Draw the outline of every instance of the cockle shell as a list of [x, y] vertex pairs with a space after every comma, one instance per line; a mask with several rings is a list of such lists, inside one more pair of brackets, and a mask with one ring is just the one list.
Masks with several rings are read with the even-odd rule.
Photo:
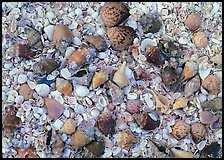
[[82, 68], [82, 69], [77, 70], [74, 75], [72, 75], [71, 79], [76, 81], [78, 84], [82, 85], [89, 86], [90, 82], [91, 81], [93, 77], [93, 73], [89, 73], [87, 69]]
[[111, 27], [115, 26], [122, 22], [130, 16], [129, 11], [127, 7], [124, 3], [118, 2], [108, 2], [110, 3], [105, 3], [103, 7], [100, 10], [100, 15], [106, 26]]
[[185, 121], [178, 119], [172, 128], [172, 134], [174, 137], [175, 138], [179, 140], [182, 139], [190, 133], [190, 125], [188, 125]]
[[173, 109], [175, 109], [187, 107], [188, 101], [188, 99], [183, 97], [184, 98], [178, 98], [173, 105]]
[[131, 133], [133, 132], [127, 131], [119, 131], [116, 135], [118, 143], [118, 145], [122, 148], [130, 147], [137, 142], [137, 141], [136, 137]]
[[73, 63], [71, 62], [75, 62], [78, 66], [82, 65], [85, 61], [85, 59], [88, 53], [88, 49], [86, 48], [81, 48], [83, 49], [79, 49], [74, 52], [68, 59], [67, 63], [70, 65]]
[[129, 113], [133, 114], [136, 113], [140, 113], [140, 109], [143, 104], [140, 100], [136, 99], [137, 100], [128, 100], [126, 105], [126, 109]]
[[66, 96], [71, 96], [72, 94], [72, 84], [67, 80], [65, 80], [61, 78], [57, 78], [56, 81], [56, 89], [60, 92], [64, 94]]
[[85, 36], [84, 39], [92, 45], [99, 51], [104, 52], [102, 51], [106, 51], [107, 47], [107, 46], [106, 42], [104, 38], [100, 36], [95, 36], [89, 35], [91, 36]]
[[38, 95], [46, 97], [46, 95], [47, 97], [50, 91], [50, 87], [46, 84], [37, 84], [35, 89]]
[[94, 76], [93, 77], [91, 85], [90, 84], [90, 89], [95, 89], [106, 82], [108, 79], [108, 74], [107, 70], [100, 70], [99, 72], [95, 72]]
[[113, 77], [113, 81], [122, 88], [123, 87], [128, 85], [129, 83], [129, 82], [125, 74], [126, 62], [127, 61], [124, 61], [120, 68], [115, 72]]
[[6, 132], [13, 132], [15, 130], [20, 126], [21, 122], [20, 118], [18, 117], [16, 117], [16, 110], [14, 108], [10, 108], [9, 111], [8, 111], [6, 116], [3, 121], [3, 127]]
[[76, 128], [76, 124], [74, 120], [75, 119], [71, 119], [71, 118], [67, 120], [64, 124], [60, 131], [61, 132], [67, 134], [71, 134], [75, 132]]
[[27, 34], [28, 46], [33, 49], [42, 51], [43, 49], [43, 44], [41, 40], [41, 35], [38, 31], [34, 29], [29, 27], [28, 29], [27, 27], [28, 31]]
[[86, 147], [94, 156], [99, 157], [104, 153], [105, 147], [105, 142], [101, 137], [100, 139], [92, 141], [91, 143], [86, 146]]
[[160, 122], [161, 121], [157, 119], [156, 121], [150, 116], [148, 116], [150, 115], [146, 113], [142, 113], [136, 114], [136, 112], [133, 116], [135, 120], [140, 127], [141, 129], [148, 130], [153, 130], [158, 127], [159, 127]]
[[113, 82], [109, 80], [107, 83], [107, 84], [109, 88], [109, 92], [108, 90], [109, 95], [112, 99], [112, 103], [115, 105], [117, 105], [121, 103], [124, 99], [124, 95], [122, 91], [119, 86], [114, 83]]
[[88, 95], [89, 93], [89, 89], [85, 86], [80, 86], [82, 85], [78, 86], [77, 86], [75, 90], [76, 94], [81, 97], [84, 97]]
[[155, 91], [151, 90], [152, 93], [155, 99], [156, 103], [156, 110], [162, 113], [164, 113], [169, 109], [170, 101], [167, 97], [159, 94], [155, 93]]
[[189, 14], [187, 18], [184, 22], [184, 24], [192, 31], [193, 31], [197, 30], [200, 26], [200, 18], [199, 14], [195, 13], [191, 13], [190, 16]]
[[193, 153], [181, 150], [173, 148], [171, 150], [175, 157], [176, 158], [193, 158]]
[[194, 76], [198, 73], [198, 67], [197, 63], [191, 61], [187, 61], [184, 66], [184, 68], [181, 75], [181, 79], [186, 80], [187, 80]]
[[207, 46], [208, 42], [207, 36], [205, 32], [201, 31], [197, 32], [193, 35], [193, 36], [192, 40], [196, 47], [199, 47], [197, 48], [201, 49]]
[[36, 55], [36, 53], [31, 50], [28, 46], [29, 45], [24, 44], [21, 44], [17, 43], [14, 47], [14, 48], [16, 52], [16, 55], [17, 53], [20, 57], [29, 58], [30, 58]]
[[200, 78], [197, 74], [195, 77], [190, 80], [186, 83], [184, 88], [184, 92], [187, 97], [189, 96], [200, 89], [201, 85], [200, 82]]
[[204, 124], [211, 124], [218, 120], [218, 116], [215, 115], [208, 111], [201, 111], [199, 114], [199, 118], [201, 123]]
[[210, 75], [206, 77], [202, 82], [202, 87], [206, 89], [209, 93], [214, 94], [218, 94], [220, 91], [220, 83], [221, 83], [219, 78], [215, 75]]
[[24, 100], [27, 100], [34, 97], [33, 96], [34, 91], [30, 88], [28, 84], [27, 85], [26, 83], [22, 85], [19, 89], [19, 95], [22, 95], [24, 98]]
[[162, 67], [163, 65], [163, 58], [159, 48], [151, 47], [147, 47], [146, 52], [147, 56], [145, 57], [147, 57], [147, 61], [154, 64], [155, 65], [159, 67]]
[[55, 100], [50, 98], [45, 98], [45, 105], [46, 105], [49, 116], [55, 120], [59, 118], [62, 114], [64, 111], [64, 106], [62, 104]]
[[191, 127], [191, 132], [192, 138], [195, 143], [199, 143], [200, 141], [204, 139], [206, 133], [206, 129], [204, 125], [200, 123], [197, 122], [197, 123], [192, 124]]

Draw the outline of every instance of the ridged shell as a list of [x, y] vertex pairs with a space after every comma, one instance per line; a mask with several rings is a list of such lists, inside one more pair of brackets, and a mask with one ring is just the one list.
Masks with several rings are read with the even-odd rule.
[[178, 98], [173, 105], [173, 109], [175, 109], [187, 107], [188, 101], [188, 99], [183, 97], [184, 98]]
[[66, 96], [71, 96], [72, 94], [72, 84], [67, 80], [65, 80], [61, 78], [57, 78], [56, 81], [56, 89], [60, 92], [64, 94]]
[[81, 48], [83, 49], [79, 49], [74, 52], [68, 59], [67, 63], [68, 63], [70, 66], [73, 61], [79, 66], [84, 63], [86, 59], [85, 59], [88, 53], [88, 49], [86, 48]]
[[55, 120], [59, 118], [62, 114], [64, 111], [64, 106], [60, 103], [57, 101], [53, 99], [47, 98], [45, 98], [45, 102], [49, 116]]
[[198, 67], [197, 63], [191, 61], [187, 61], [184, 66], [184, 68], [181, 75], [181, 79], [186, 80], [190, 79], [191, 78], [197, 74], [198, 72]]
[[126, 61], [124, 61], [120, 68], [115, 72], [113, 77], [113, 81], [122, 88], [123, 87], [127, 86], [129, 83], [128, 78], [127, 78], [125, 73], [126, 65]]
[[197, 48], [201, 49], [207, 46], [208, 42], [207, 36], [205, 32], [199, 31], [200, 32], [196, 32], [193, 36], [192, 40], [196, 47], [199, 47]]
[[195, 143], [199, 143], [200, 141], [204, 139], [206, 133], [206, 129], [204, 125], [200, 123], [195, 123], [193, 124], [192, 124], [191, 128], [191, 132], [192, 138]]
[[102, 7], [100, 11], [100, 15], [104, 22], [106, 26], [111, 27], [112, 27], [118, 24], [123, 22], [124, 20], [128, 18], [130, 14], [129, 15], [129, 11], [128, 9], [124, 3], [116, 2], [108, 2], [110, 3], [105, 3], [103, 7]]
[[176, 158], [193, 158], [193, 153], [181, 150], [173, 148], [171, 150], [175, 157]]
[[55, 70], [56, 68], [60, 66], [60, 62], [56, 60], [54, 59], [56, 58], [52, 58], [50, 59], [49, 59], [39, 62], [34, 63], [33, 66], [33, 71], [37, 74], [43, 75], [45, 74], [49, 74]]
[[196, 76], [187, 82], [184, 88], [184, 92], [187, 97], [189, 96], [200, 89], [201, 85], [200, 81], [200, 77], [198, 75]]
[[16, 110], [14, 108], [10, 108], [9, 111], [8, 111], [6, 116], [4, 120], [3, 121], [3, 126], [4, 130], [8, 132], [12, 132], [18, 128], [20, 126], [21, 122], [21, 121], [19, 117], [16, 117]]
[[214, 75], [210, 75], [206, 77], [202, 82], [202, 87], [206, 89], [209, 93], [214, 94], [218, 94], [220, 91], [220, 83], [221, 83], [219, 78], [216, 76]]
[[122, 148], [130, 147], [134, 144], [137, 143], [137, 139], [136, 138], [132, 133], [133, 132], [127, 131], [119, 131], [116, 135], [118, 143], [118, 145]]
[[106, 82], [108, 79], [108, 74], [107, 70], [100, 70], [99, 72], [95, 72], [94, 76], [93, 77], [91, 85], [90, 84], [90, 89], [95, 89]]
[[197, 30], [200, 26], [200, 18], [199, 14], [195, 13], [191, 13], [190, 16], [189, 14], [187, 18], [184, 22], [184, 24], [192, 31], [193, 31]]
[[134, 117], [134, 118], [139, 126], [140, 126], [141, 129], [148, 130], [153, 130], [157, 128], [158, 127], [159, 127], [160, 122], [159, 120], [155, 121], [146, 113], [143, 113], [137, 114], [135, 112]]
[[76, 128], [76, 124], [74, 120], [75, 119], [71, 119], [71, 118], [67, 120], [64, 124], [60, 131], [61, 132], [67, 134], [71, 134], [75, 132]]
[[115, 50], [119, 50], [126, 49], [131, 45], [132, 45], [134, 38], [134, 29], [130, 27], [126, 26], [118, 26], [120, 27], [116, 27], [108, 28], [107, 31], [107, 35], [113, 49]]
[[32, 28], [28, 28], [27, 37], [28, 42], [28, 46], [33, 49], [42, 51], [43, 49], [43, 44], [41, 40], [41, 34], [36, 30]]
[[156, 103], [156, 110], [162, 113], [164, 113], [170, 108], [169, 104], [170, 106], [170, 100], [165, 96], [155, 93], [155, 91], [151, 90], [152, 93], [155, 99]]
[[190, 125], [188, 125], [185, 121], [181, 120], [177, 120], [173, 127], [172, 128], [172, 134], [174, 137], [175, 138], [179, 140], [182, 139], [190, 133]]
[[163, 65], [163, 58], [159, 48], [152, 47], [148, 47], [146, 50], [147, 57], [147, 61], [154, 64], [155, 65], [159, 67], [162, 67]]
[[104, 153], [105, 147], [105, 143], [103, 139], [99, 139], [99, 140], [92, 141], [91, 143], [86, 146], [86, 147], [94, 156], [99, 157]]
[[104, 38], [100, 36], [85, 36], [84, 39], [92, 45], [99, 51], [106, 51], [107, 47], [107, 46], [106, 42]]

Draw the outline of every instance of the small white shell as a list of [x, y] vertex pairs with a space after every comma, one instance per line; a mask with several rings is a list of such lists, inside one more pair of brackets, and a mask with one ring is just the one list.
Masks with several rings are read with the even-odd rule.
[[161, 141], [162, 139], [162, 135], [161, 135], [157, 133], [155, 136], [155, 138], [156, 140]]
[[15, 102], [20, 105], [21, 104], [23, 103], [24, 99], [24, 97], [19, 95], [19, 96], [16, 97]]
[[41, 96], [47, 96], [49, 94], [50, 90], [49, 86], [46, 84], [40, 84], [36, 85], [36, 88], [35, 89], [37, 93]]
[[80, 86], [82, 85], [78, 86], [75, 90], [78, 96], [83, 97], [87, 96], [89, 93], [89, 89], [85, 86]]
[[44, 32], [46, 33], [48, 39], [51, 41], [53, 40], [53, 35], [55, 27], [56, 26], [50, 25], [48, 25], [48, 26], [44, 28]]
[[57, 130], [60, 130], [64, 123], [60, 120], [58, 119], [53, 123], [53, 127]]
[[206, 140], [204, 140], [199, 143], [197, 145], [198, 150], [202, 151], [201, 150], [206, 146]]
[[206, 56], [205, 58], [203, 57], [199, 59], [204, 59], [199, 65], [199, 75], [202, 80], [203, 80], [209, 75], [212, 68], [212, 64], [209, 64], [208, 61], [208, 57]]
[[132, 100], [137, 99], [137, 94], [135, 93], [128, 93], [127, 95], [127, 99], [128, 99]]
[[140, 45], [141, 51], [145, 51], [146, 47], [149, 46], [157, 46], [157, 42], [149, 38], [144, 39], [141, 43], [141, 47]]
[[31, 81], [27, 81], [28, 86], [32, 89], [35, 89], [36, 87], [36, 83]]
[[26, 75], [24, 74], [20, 74], [18, 77], [18, 83], [21, 84], [25, 83], [27, 80], [28, 79]]
[[91, 111], [91, 115], [93, 118], [97, 118], [100, 113], [98, 109], [97, 108], [93, 108]]
[[67, 47], [65, 54], [65, 57], [69, 57], [73, 52], [74, 54], [75, 49], [72, 47]]
[[112, 150], [114, 156], [118, 154], [121, 150], [121, 148], [119, 147], [113, 147]]
[[74, 107], [74, 111], [78, 114], [83, 114], [85, 111], [85, 109], [82, 105], [78, 104]]
[[188, 44], [189, 42], [190, 41], [186, 38], [180, 37], [178, 41], [180, 44]]
[[98, 102], [101, 106], [106, 107], [108, 104], [106, 100], [103, 96], [100, 96], [98, 100]]
[[63, 68], [60, 72], [60, 74], [63, 78], [68, 79], [71, 77], [71, 73], [69, 72], [68, 68]]

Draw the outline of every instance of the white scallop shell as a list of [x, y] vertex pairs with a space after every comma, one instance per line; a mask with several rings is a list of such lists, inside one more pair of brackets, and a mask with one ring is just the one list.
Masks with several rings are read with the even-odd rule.
[[28, 86], [32, 89], [35, 89], [36, 87], [36, 83], [32, 81], [27, 81]]
[[91, 115], [93, 118], [97, 118], [99, 116], [100, 112], [97, 108], [93, 108], [91, 111]]
[[60, 120], [58, 118], [53, 124], [52, 126], [57, 130], [60, 130], [64, 123]]
[[103, 96], [101, 96], [98, 98], [98, 102], [101, 106], [106, 107], [108, 104], [106, 100]]
[[137, 94], [135, 93], [128, 93], [127, 95], [127, 99], [128, 99], [132, 100], [137, 99]]
[[65, 54], [65, 57], [69, 57], [73, 52], [74, 54], [75, 48], [73, 47], [67, 47]]
[[83, 97], [87, 96], [89, 93], [89, 89], [85, 86], [80, 86], [82, 85], [78, 86], [75, 90], [78, 96]]
[[78, 114], [83, 114], [85, 111], [85, 109], [82, 105], [78, 104], [74, 107], [74, 111]]
[[49, 94], [50, 90], [49, 86], [46, 84], [40, 84], [36, 85], [36, 88], [35, 89], [38, 94], [38, 95], [43, 96], [47, 96]]

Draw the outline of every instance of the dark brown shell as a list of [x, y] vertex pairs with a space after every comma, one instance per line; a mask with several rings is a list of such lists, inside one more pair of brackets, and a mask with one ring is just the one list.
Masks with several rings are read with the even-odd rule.
[[206, 129], [204, 125], [200, 123], [195, 123], [193, 124], [192, 124], [191, 128], [191, 132], [192, 138], [195, 143], [199, 143], [200, 141], [204, 139], [206, 133]]
[[21, 57], [27, 58], [31, 58], [31, 57], [35, 56], [36, 53], [31, 50], [28, 46], [29, 45], [23, 44], [16, 44], [15, 47], [16, 53]]
[[159, 20], [151, 15], [143, 15], [140, 19], [140, 23], [142, 26], [144, 33], [155, 33], [159, 31], [161, 27], [162, 24], [161, 23]]
[[113, 116], [108, 113], [104, 112], [103, 112], [98, 118], [96, 122], [97, 124], [98, 129], [105, 135], [112, 134], [116, 133], [115, 132], [116, 121], [111, 117]]
[[3, 119], [3, 124], [4, 130], [8, 132], [12, 132], [18, 128], [20, 126], [21, 122], [20, 118], [18, 117], [16, 117], [16, 110], [14, 108], [10, 108], [9, 111], [8, 111], [6, 116], [4, 120]]
[[173, 89], [175, 89], [177, 85], [178, 79], [179, 79], [178, 76], [172, 68], [166, 67], [162, 70], [161, 75], [163, 82], [166, 86], [167, 87]]
[[104, 153], [105, 147], [105, 143], [103, 139], [99, 139], [99, 140], [92, 141], [91, 143], [86, 146], [86, 147], [95, 157], [99, 157]]
[[115, 26], [121, 23], [126, 19], [128, 18], [130, 14], [128, 9], [124, 3], [116, 2], [108, 2], [110, 3], [105, 3], [103, 7], [102, 7], [100, 11], [100, 15], [104, 22], [106, 26], [111, 27]]
[[107, 47], [107, 46], [106, 42], [104, 38], [100, 36], [94, 36], [90, 35], [92, 36], [85, 36], [84, 39], [92, 45], [99, 51], [106, 51]]
[[151, 47], [149, 47], [146, 51], [146, 55], [147, 55], [146, 57], [148, 62], [151, 63], [152, 63], [157, 66], [160, 67], [164, 66], [163, 65], [163, 57], [161, 53], [159, 48]]
[[53, 71], [58, 67], [60, 66], [60, 61], [59, 63], [56, 59], [55, 61], [55, 58], [50, 58], [52, 59], [43, 60], [45, 61], [38, 62], [34, 64], [33, 65], [33, 71], [37, 74], [43, 75], [48, 74], [49, 74]]
[[33, 49], [42, 51], [43, 49], [43, 44], [41, 40], [41, 34], [36, 30], [32, 28], [28, 28], [27, 37], [29, 47]]
[[134, 36], [134, 29], [130, 27], [126, 26], [118, 26], [120, 27], [116, 27], [108, 28], [107, 31], [107, 35], [113, 49], [118, 50], [126, 49], [131, 45], [133, 44]]
[[155, 121], [146, 113], [141, 113], [139, 114], [134, 114], [134, 118], [137, 123], [140, 127], [141, 129], [148, 130], [153, 130], [157, 128], [158, 127], [159, 127], [160, 122], [159, 120]]

